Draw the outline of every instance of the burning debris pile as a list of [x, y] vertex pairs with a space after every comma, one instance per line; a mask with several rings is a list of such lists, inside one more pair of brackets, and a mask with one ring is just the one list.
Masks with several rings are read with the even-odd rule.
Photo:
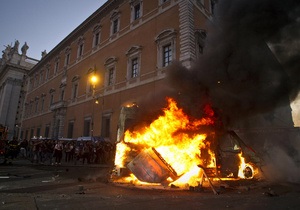
[[[141, 129], [131, 132], [127, 130], [122, 141], [117, 144], [115, 161], [116, 171], [116, 180], [120, 182], [143, 183], [158, 183], [164, 185], [173, 185], [182, 187], [193, 186], [198, 186], [202, 178], [204, 168], [214, 168], [217, 176], [218, 173], [217, 168], [218, 162], [216, 158], [216, 142], [212, 141], [211, 137], [215, 135], [215, 130], [203, 129], [203, 127], [215, 127], [216, 121], [213, 110], [207, 105], [205, 108], [205, 115], [200, 119], [194, 119], [186, 115], [182, 109], [178, 108], [176, 103], [173, 99], [168, 98], [168, 106], [164, 109], [164, 113], [155, 120], [148, 126]], [[251, 165], [245, 165], [239, 170], [243, 171], [239, 175], [245, 178], [245, 174], [243, 170], [247, 169], [246, 178], [252, 178], [255, 172]], [[239, 145], [235, 145], [236, 154], [241, 155], [241, 149]], [[240, 166], [243, 159], [239, 155], [239, 161], [236, 162], [236, 167]], [[249, 172], [250, 166], [252, 170]]]

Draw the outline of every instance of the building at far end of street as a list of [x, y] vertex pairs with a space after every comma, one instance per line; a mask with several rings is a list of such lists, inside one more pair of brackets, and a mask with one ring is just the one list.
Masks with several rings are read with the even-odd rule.
[[7, 45], [5, 49], [0, 60], [0, 124], [7, 128], [8, 132], [6, 137], [11, 140], [14, 136], [17, 137], [20, 130], [21, 121], [22, 117], [22, 109], [25, 98], [26, 92], [24, 88], [24, 84], [25, 78], [27, 74], [38, 61], [38, 60], [31, 58], [26, 55], [28, 48], [29, 48], [26, 42], [24, 44], [21, 48], [21, 55], [19, 52], [19, 41], [15, 40], [14, 46]]

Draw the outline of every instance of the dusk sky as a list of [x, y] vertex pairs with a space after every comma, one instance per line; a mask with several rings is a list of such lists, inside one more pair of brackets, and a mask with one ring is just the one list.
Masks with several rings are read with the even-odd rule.
[[21, 53], [20, 49], [26, 41], [29, 48], [27, 52], [27, 56], [37, 59], [41, 59], [41, 52], [45, 50], [48, 53], [61, 41], [86, 19], [94, 12], [106, 2], [106, 0], [0, 0], [0, 24], [1, 28], [0, 37], [0, 46], [1, 54], [7, 45], [13, 45], [17, 39], [20, 43], [19, 48], [19, 52]]

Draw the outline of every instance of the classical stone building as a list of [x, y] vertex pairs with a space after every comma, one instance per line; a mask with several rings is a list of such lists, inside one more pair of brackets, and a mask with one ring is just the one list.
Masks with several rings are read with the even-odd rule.
[[29, 71], [38, 61], [25, 55], [26, 54], [28, 47], [26, 43], [22, 46], [20, 55], [19, 50], [19, 43], [16, 39], [14, 46], [7, 45], [4, 51], [0, 60], [0, 124], [8, 128], [8, 133], [7, 138], [12, 140], [13, 136], [18, 137], [18, 134], [22, 117], [22, 108], [26, 93], [23, 88], [23, 81]]
[[[43, 52], [41, 61], [31, 69], [25, 82], [27, 94], [24, 106], [21, 133], [21, 137], [29, 139], [36, 137], [55, 138], [76, 138], [84, 136], [102, 136], [113, 142], [117, 139], [118, 122], [122, 108], [125, 104], [138, 102], [142, 98], [146, 98], [150, 95], [158, 95], [167, 88], [166, 83], [166, 69], [174, 61], [180, 61], [188, 70], [203, 52], [207, 21], [211, 21], [215, 1], [209, 0], [109, 0], [66, 37], [49, 53]], [[291, 112], [290, 107], [276, 110], [272, 115], [272, 121], [267, 117], [263, 116], [243, 122], [237, 128], [243, 131], [242, 125], [247, 123], [264, 125], [273, 130], [272, 126], [281, 128], [292, 127]], [[94, 83], [89, 80], [93, 76], [97, 76], [98, 80]]]
[[[206, 0], [109, 0], [66, 37], [48, 54], [44, 53], [40, 62], [29, 72], [27, 80], [28, 88], [24, 111], [21, 134], [22, 138], [44, 137], [51, 138], [76, 138], [82, 136], [102, 136], [115, 142], [117, 134], [117, 126], [121, 107], [128, 102], [132, 103], [149, 94], [158, 94], [164, 88], [165, 70], [170, 63], [176, 60], [182, 62], [184, 66], [190, 67], [203, 50], [206, 33], [205, 25], [212, 17], [213, 0]], [[93, 86], [89, 79], [93, 75], [97, 75], [99, 79]], [[101, 102], [95, 105], [94, 101]]]

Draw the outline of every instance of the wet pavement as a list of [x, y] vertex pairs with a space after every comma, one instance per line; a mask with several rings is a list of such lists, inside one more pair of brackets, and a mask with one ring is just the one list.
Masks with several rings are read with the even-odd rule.
[[0, 165], [0, 209], [15, 210], [30, 209], [48, 210], [53, 209], [87, 209], [91, 210], [96, 209], [144, 209], [205, 209], [288, 209], [299, 209], [300, 203], [300, 188], [299, 184], [284, 183], [279, 184], [270, 183], [263, 180], [245, 180], [225, 182], [219, 182], [213, 183], [220, 195], [215, 195], [209, 186], [205, 187], [200, 190], [184, 190], [176, 188], [171, 188], [144, 186], [137, 186], [129, 184], [114, 183], [108, 182], [111, 169], [106, 165], [81, 165], [67, 164], [60, 166], [33, 165], [29, 161], [23, 160], [18, 160], [12, 165]]

